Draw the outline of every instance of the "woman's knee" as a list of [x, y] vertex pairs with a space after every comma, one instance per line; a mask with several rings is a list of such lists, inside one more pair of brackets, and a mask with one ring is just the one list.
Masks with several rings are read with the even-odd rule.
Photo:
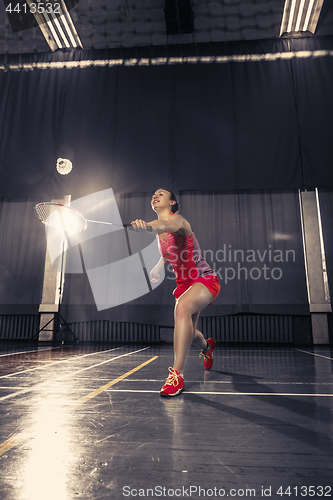
[[190, 302], [184, 299], [180, 298], [177, 302], [175, 308], [175, 318], [177, 319], [188, 318], [192, 320], [192, 315], [193, 313], [191, 309], [191, 305]]

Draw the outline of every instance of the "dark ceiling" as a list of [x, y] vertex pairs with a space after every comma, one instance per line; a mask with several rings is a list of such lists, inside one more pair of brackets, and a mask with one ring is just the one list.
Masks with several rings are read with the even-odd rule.
[[[77, 4], [70, 12], [85, 50], [167, 45], [250, 40], [277, 39], [279, 34], [285, 0], [190, 0], [194, 18], [194, 28], [193, 33], [178, 35], [167, 35], [164, 10], [165, 6], [164, 0], [79, 0]], [[36, 27], [13, 33], [5, 8], [4, 0], [0, 4], [0, 54], [14, 54], [40, 52], [51, 52], [39, 28]], [[333, 35], [333, 0], [325, 0], [319, 20], [315, 36]]]

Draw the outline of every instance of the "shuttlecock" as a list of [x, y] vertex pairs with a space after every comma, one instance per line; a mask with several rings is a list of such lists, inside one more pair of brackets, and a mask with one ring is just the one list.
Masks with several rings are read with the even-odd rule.
[[71, 172], [72, 168], [72, 163], [70, 160], [66, 159], [58, 158], [56, 165], [56, 168], [59, 174], [60, 173], [61, 175], [65, 175]]

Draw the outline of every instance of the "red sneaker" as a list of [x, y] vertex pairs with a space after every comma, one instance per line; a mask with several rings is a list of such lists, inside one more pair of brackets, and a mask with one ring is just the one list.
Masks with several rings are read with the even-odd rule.
[[215, 349], [216, 345], [216, 341], [212, 338], [206, 340], [210, 347], [208, 351], [204, 352], [202, 350], [199, 356], [203, 356], [204, 358], [204, 366], [206, 370], [210, 370], [213, 364], [213, 350]]
[[169, 370], [170, 373], [165, 383], [160, 392], [161, 397], [162, 396], [175, 396], [181, 393], [185, 388], [184, 378], [181, 376], [179, 372], [170, 367]]

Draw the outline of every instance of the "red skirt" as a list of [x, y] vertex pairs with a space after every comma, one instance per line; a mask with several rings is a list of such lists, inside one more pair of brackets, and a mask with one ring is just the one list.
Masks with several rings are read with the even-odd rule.
[[214, 275], [204, 275], [206, 276], [199, 277], [193, 280], [191, 280], [177, 284], [177, 288], [172, 292], [177, 300], [179, 297], [195, 283], [198, 282], [204, 284], [213, 295], [213, 300], [217, 299], [220, 289], [220, 284], [218, 276]]

